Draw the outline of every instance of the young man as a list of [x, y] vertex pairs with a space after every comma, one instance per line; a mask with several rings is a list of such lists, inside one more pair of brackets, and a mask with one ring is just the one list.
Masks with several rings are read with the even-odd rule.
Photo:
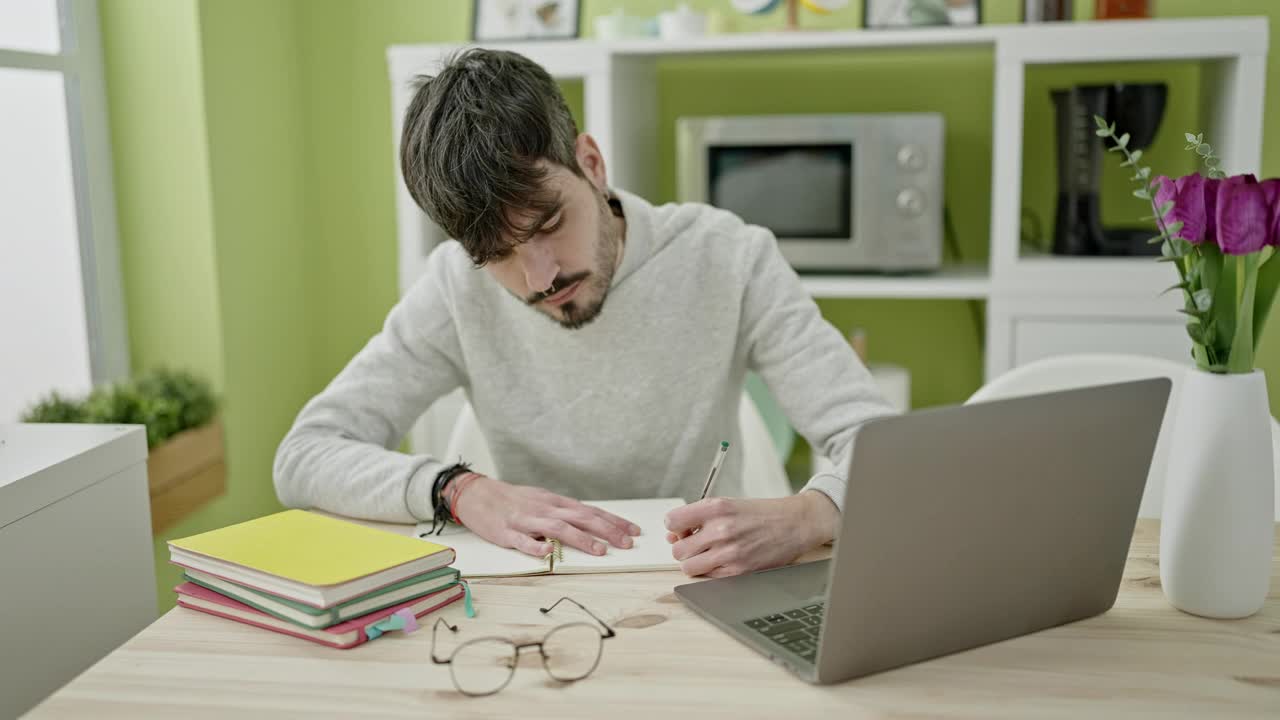
[[[383, 328], [321, 394], [306, 404], [276, 453], [275, 485], [282, 503], [380, 520], [407, 522], [451, 515], [483, 538], [536, 556], [548, 553], [550, 536], [590, 553], [630, 547], [639, 529], [625, 519], [583, 505], [582, 500], [677, 496], [697, 501], [708, 465], [722, 438], [739, 447], [738, 407], [747, 370], [760, 373], [800, 432], [840, 468], [845, 468], [859, 424], [892, 411], [842, 336], [823, 319], [767, 231], [704, 204], [656, 206], [608, 185], [605, 162], [594, 139], [578, 132], [557, 86], [540, 66], [514, 53], [471, 49], [422, 83], [406, 113], [401, 150], [402, 171], [413, 199], [453, 238], [431, 253], [424, 275], [390, 313]], [[725, 576], [786, 564], [805, 551], [833, 539], [846, 483], [842, 473], [815, 476], [798, 495], [779, 499], [706, 499], [673, 510], [666, 519], [673, 555], [687, 575]], [[491, 449], [501, 479], [482, 476], [437, 458], [391, 451], [431, 401], [458, 387], [464, 387]], [[732, 493], [743, 474], [738, 453], [730, 452], [717, 481], [717, 491]]]

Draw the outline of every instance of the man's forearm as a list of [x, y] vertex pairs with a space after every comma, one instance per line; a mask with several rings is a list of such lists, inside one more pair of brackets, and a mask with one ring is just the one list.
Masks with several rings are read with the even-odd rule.
[[438, 461], [423, 455], [407, 455], [383, 448], [375, 444], [343, 437], [340, 432], [309, 428], [294, 428], [280, 445], [274, 466], [274, 482], [279, 500], [287, 507], [314, 508], [365, 519], [406, 523], [430, 518], [432, 511], [429, 494], [432, 479], [442, 466]]
[[808, 545], [810, 548], [833, 542], [838, 531], [840, 520], [840, 511], [825, 493], [815, 490], [805, 490], [794, 496], [801, 513], [801, 527], [807, 529], [810, 534]]

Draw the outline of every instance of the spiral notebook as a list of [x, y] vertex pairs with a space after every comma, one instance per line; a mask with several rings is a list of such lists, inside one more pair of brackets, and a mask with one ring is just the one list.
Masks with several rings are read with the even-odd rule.
[[453, 548], [457, 555], [452, 567], [460, 571], [464, 578], [557, 574], [657, 571], [679, 570], [679, 563], [672, 557], [671, 546], [666, 540], [665, 515], [671, 510], [686, 503], [679, 498], [591, 501], [584, 503], [611, 512], [641, 527], [641, 535], [633, 538], [634, 545], [630, 548], [617, 548], [606, 544], [606, 555], [595, 556], [561, 545], [555, 553], [543, 558], [534, 557], [512, 549], [499, 547], [473, 534], [462, 526], [450, 523], [440, 535], [430, 535], [431, 523], [419, 523], [414, 533], [423, 539]]

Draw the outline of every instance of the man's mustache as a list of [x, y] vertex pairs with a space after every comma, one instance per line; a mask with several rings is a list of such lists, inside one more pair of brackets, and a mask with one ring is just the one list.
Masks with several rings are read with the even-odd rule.
[[557, 276], [547, 291], [536, 293], [529, 296], [526, 299], [527, 304], [534, 305], [548, 298], [575, 283], [585, 279], [590, 275], [590, 271], [582, 271], [571, 275]]

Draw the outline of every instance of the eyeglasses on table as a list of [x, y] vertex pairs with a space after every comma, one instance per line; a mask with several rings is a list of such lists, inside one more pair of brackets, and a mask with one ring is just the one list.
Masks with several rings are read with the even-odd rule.
[[431, 657], [433, 664], [448, 664], [454, 686], [462, 694], [475, 697], [495, 694], [507, 686], [514, 674], [520, 652], [527, 648], [538, 648], [545, 672], [559, 682], [573, 682], [589, 676], [598, 666], [602, 653], [603, 641], [617, 635], [613, 629], [580, 603], [566, 596], [562, 597], [549, 607], [539, 609], [545, 616], [565, 601], [575, 605], [592, 618], [599, 626], [580, 621], [554, 626], [539, 642], [517, 643], [508, 638], [489, 636], [468, 640], [457, 647], [446, 657], [438, 657], [436, 649], [438, 629], [442, 624], [455, 634], [459, 628], [440, 617], [433, 626]]

